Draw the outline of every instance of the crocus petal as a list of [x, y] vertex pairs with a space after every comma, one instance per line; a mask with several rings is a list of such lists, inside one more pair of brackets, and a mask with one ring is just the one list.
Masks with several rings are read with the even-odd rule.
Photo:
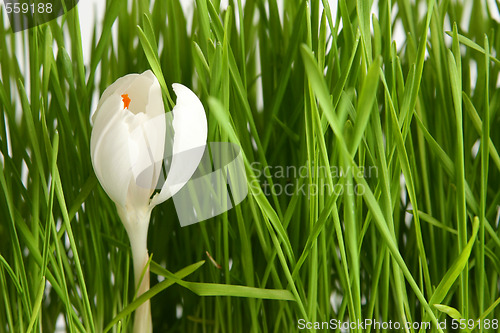
[[164, 116], [165, 112], [164, 110], [161, 89], [158, 81], [152, 72], [149, 70], [141, 74], [134, 80], [130, 84], [125, 90], [131, 100], [129, 109], [132, 113], [137, 114], [141, 112], [146, 114], [150, 119], [156, 116]]
[[[93, 166], [97, 177], [106, 193], [115, 203], [124, 207], [126, 203], [126, 199], [129, 185], [129, 180], [133, 176], [131, 166], [129, 152], [129, 148], [127, 143], [129, 132], [127, 124], [122, 120], [124, 116], [119, 107], [117, 107], [115, 116], [107, 123], [104, 130], [100, 131], [98, 136], [96, 131], [92, 131], [91, 140], [91, 154]], [[101, 122], [94, 123], [100, 128], [104, 126]]]
[[151, 194], [156, 187], [160, 173], [164, 154], [165, 120], [165, 116], [158, 116], [151, 119], [145, 114], [141, 113], [131, 118], [129, 125], [130, 132], [128, 140], [129, 153], [130, 157], [133, 176], [128, 192], [127, 202], [131, 205], [138, 207], [143, 207], [148, 206]]
[[[133, 113], [143, 112], [153, 116], [164, 114], [163, 102], [161, 92], [161, 88], [158, 81], [151, 70], [148, 70], [141, 74], [128, 74], [116, 80], [115, 82], [105, 89], [99, 101], [95, 111], [91, 115], [91, 120], [94, 125], [98, 113], [103, 110], [102, 105], [113, 95], [117, 96], [121, 99], [121, 95], [125, 93], [129, 94], [131, 101], [130, 109], [137, 110]], [[142, 106], [140, 111], [132, 107], [137, 106], [137, 105]]]
[[205, 111], [201, 102], [195, 94], [188, 88], [180, 84], [172, 84], [174, 91], [177, 96], [176, 104], [173, 110], [173, 122], [174, 136], [171, 166], [166, 180], [162, 187], [161, 191], [151, 200], [151, 206], [154, 206], [168, 199], [180, 190], [189, 180], [197, 168], [204, 153], [207, 139], [207, 121]]
[[105, 90], [101, 96], [96, 109], [92, 112], [91, 117], [92, 125], [95, 126], [96, 118], [98, 114], [103, 113], [102, 111], [108, 109], [102, 107], [105, 102], [112, 96], [114, 95], [121, 100], [120, 92], [125, 91], [128, 86], [130, 86], [130, 82], [139, 76], [141, 74], [133, 74], [129, 74], [122, 77], [118, 79], [112, 84], [108, 87]]

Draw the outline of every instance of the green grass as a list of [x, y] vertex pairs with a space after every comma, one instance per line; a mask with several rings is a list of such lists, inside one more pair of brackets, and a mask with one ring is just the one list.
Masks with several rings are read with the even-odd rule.
[[[494, 332], [493, 320], [500, 320], [500, 207], [500, 90], [496, 88], [500, 70], [500, 27], [491, 11], [499, 12], [498, 2], [474, 1], [471, 14], [465, 1], [379, 0], [377, 7], [370, 1], [338, 1], [336, 16], [321, 7], [335, 5], [326, 1], [284, 1], [282, 16], [276, 1], [230, 1], [228, 9], [220, 12], [218, 0], [196, 0], [191, 32], [179, 1], [134, 1], [127, 12], [123, 0], [107, 0], [104, 19], [94, 33], [90, 65], [85, 66], [77, 8], [46, 24], [14, 35], [0, 16], [0, 332], [54, 332], [57, 318], [63, 315], [68, 332], [131, 332], [134, 309], [150, 297], [155, 332], [297, 332], [299, 318], [312, 322], [365, 320], [434, 323], [428, 332], [440, 332], [435, 323], [447, 320], [447, 331], [451, 331], [452, 317], [491, 323], [473, 331]], [[229, 141], [242, 146], [250, 195], [237, 207], [215, 218], [181, 229], [172, 200], [154, 208], [147, 245], [152, 256], [152, 290], [135, 300], [129, 240], [113, 205], [94, 176], [89, 153], [91, 100], [120, 76], [152, 69], [162, 86], [167, 110], [176, 103], [171, 84], [177, 81], [193, 89], [206, 107], [210, 141]], [[395, 26], [402, 26], [405, 42], [395, 45]], [[268, 189], [287, 189], [290, 194], [274, 193]], [[113, 24], [118, 25], [117, 41], [111, 32]], [[380, 332], [373, 327], [352, 332]]]

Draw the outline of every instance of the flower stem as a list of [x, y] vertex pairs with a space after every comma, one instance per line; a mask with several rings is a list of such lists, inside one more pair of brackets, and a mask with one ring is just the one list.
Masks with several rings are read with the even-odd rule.
[[[136, 251], [133, 250], [135, 285], [137, 292], [137, 297], [138, 297], [150, 289], [150, 283], [149, 268], [148, 266], [141, 281], [141, 277], [149, 258], [147, 248], [145, 247]], [[151, 316], [150, 301], [148, 300], [138, 307], [135, 312], [134, 328], [133, 333], [152, 333], [152, 321]]]
[[[118, 206], [118, 213], [126, 229], [131, 245], [133, 261], [135, 287], [137, 291], [136, 297], [138, 297], [150, 289], [149, 267], [147, 267], [141, 282], [141, 277], [149, 259], [147, 247], [147, 235], [151, 211], [150, 209], [142, 210], [136, 210], [132, 209], [126, 210]], [[152, 325], [150, 301], [148, 300], [136, 309], [134, 321], [134, 333], [152, 333]]]

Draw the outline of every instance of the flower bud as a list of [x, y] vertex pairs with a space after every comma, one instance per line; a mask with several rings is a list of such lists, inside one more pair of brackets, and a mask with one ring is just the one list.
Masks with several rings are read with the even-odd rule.
[[[129, 74], [119, 79], [105, 90], [92, 117], [94, 125], [91, 136], [91, 154], [92, 162], [96, 175], [107, 194], [121, 209], [130, 209], [148, 206], [150, 198], [156, 186], [161, 169], [164, 153], [166, 127], [163, 117], [165, 113], [159, 82], [150, 70], [140, 74]], [[142, 181], [138, 184], [137, 178], [140, 173], [142, 178], [147, 178], [148, 182]], [[149, 182], [149, 186], [143, 185]]]

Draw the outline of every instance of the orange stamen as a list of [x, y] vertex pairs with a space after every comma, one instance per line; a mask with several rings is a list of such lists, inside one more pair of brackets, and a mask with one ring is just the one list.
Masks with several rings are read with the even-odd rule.
[[124, 94], [122, 95], [121, 95], [123, 103], [124, 103], [124, 108], [122, 109], [128, 109], [130, 104], [131, 100], [128, 96], [128, 94]]

